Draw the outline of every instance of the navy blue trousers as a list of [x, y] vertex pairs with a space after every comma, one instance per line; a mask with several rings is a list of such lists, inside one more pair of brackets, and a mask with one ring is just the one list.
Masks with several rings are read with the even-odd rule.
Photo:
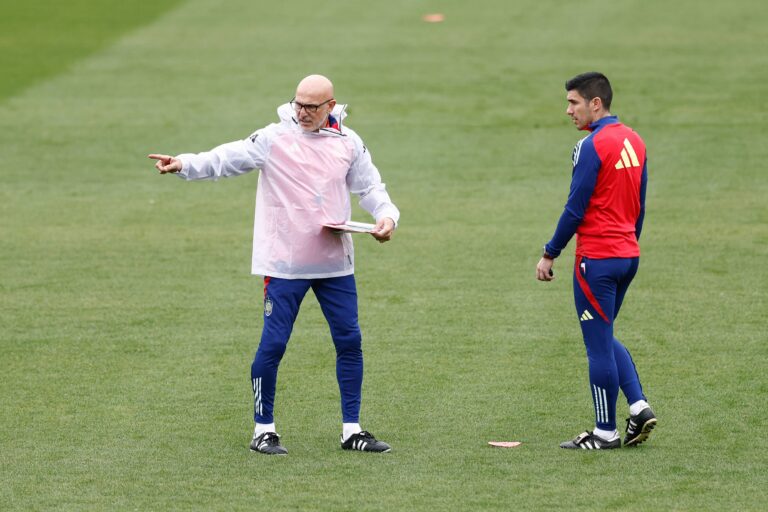
[[594, 402], [596, 426], [601, 429], [613, 431], [616, 427], [616, 404], [620, 388], [629, 404], [645, 399], [636, 368], [629, 352], [614, 335], [614, 322], [618, 314], [627, 290], [638, 269], [639, 258], [622, 258], [592, 259], [576, 256], [573, 287], [576, 310], [580, 322], [589, 364], [590, 392]]
[[283, 279], [265, 276], [264, 299], [264, 322], [261, 340], [251, 367], [251, 377], [254, 395], [254, 422], [265, 424], [274, 423], [273, 412], [278, 367], [285, 352], [300, 305], [307, 291], [312, 288], [328, 323], [337, 354], [336, 365], [337, 378], [340, 390], [343, 423], [359, 423], [363, 370], [362, 340], [358, 320], [357, 295], [354, 275], [333, 278], [315, 279]]

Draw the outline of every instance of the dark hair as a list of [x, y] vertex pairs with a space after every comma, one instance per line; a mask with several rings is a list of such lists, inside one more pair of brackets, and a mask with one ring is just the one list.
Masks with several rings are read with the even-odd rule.
[[601, 73], [597, 72], [588, 72], [576, 76], [566, 82], [565, 87], [566, 91], [576, 90], [580, 95], [589, 101], [596, 97], [600, 97], [605, 110], [610, 110], [612, 99], [612, 89], [609, 81], [607, 77]]

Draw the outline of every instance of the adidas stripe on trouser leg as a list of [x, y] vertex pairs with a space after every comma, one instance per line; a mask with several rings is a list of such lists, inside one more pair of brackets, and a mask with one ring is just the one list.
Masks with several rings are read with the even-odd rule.
[[254, 394], [254, 419], [256, 423], [269, 424], [274, 422], [273, 411], [278, 367], [285, 352], [300, 305], [310, 285], [309, 280], [290, 280], [265, 277], [264, 299], [265, 303], [263, 328], [260, 342], [251, 367], [251, 378]]
[[[623, 258], [591, 259], [577, 256], [573, 279], [574, 299], [586, 348], [589, 365], [590, 393], [594, 402], [596, 426], [601, 429], [613, 431], [616, 427], [616, 401], [620, 387], [630, 403], [639, 399], [644, 399], [637, 372], [628, 351], [613, 335], [614, 321], [620, 309], [625, 294], [638, 268], [639, 258]], [[584, 316], [585, 310], [591, 314]]]

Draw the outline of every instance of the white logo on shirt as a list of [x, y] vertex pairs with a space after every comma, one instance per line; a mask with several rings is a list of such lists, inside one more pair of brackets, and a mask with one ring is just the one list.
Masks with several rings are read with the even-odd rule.
[[586, 139], [588, 137], [586, 137], [577, 142], [577, 143], [574, 147], [572, 155], [572, 160], [574, 168], [577, 164], [579, 159], [581, 147], [583, 143]]

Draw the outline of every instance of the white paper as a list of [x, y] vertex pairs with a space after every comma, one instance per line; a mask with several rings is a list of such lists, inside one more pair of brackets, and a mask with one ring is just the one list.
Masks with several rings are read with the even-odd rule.
[[324, 225], [337, 233], [370, 233], [374, 231], [375, 226], [374, 224], [358, 222], [354, 221], [349, 221], [345, 223], [337, 225], [331, 224]]

